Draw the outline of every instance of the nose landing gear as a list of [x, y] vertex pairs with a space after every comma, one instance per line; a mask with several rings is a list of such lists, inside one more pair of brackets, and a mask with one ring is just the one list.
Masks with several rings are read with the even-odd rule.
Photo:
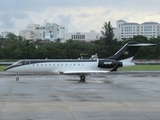
[[16, 81], [19, 81], [19, 77], [16, 77]]
[[19, 74], [17, 72], [16, 77], [16, 81], [19, 81], [19, 76], [18, 78]]

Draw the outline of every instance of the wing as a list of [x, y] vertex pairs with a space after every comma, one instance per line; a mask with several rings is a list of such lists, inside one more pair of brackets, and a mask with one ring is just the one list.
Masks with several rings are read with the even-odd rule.
[[85, 75], [90, 74], [103, 73], [107, 73], [111, 71], [59, 71], [58, 74], [64, 74], [68, 75], [66, 74], [70, 75], [68, 74], [73, 75], [71, 74], [75, 75], [74, 74], [80, 75], [78, 74], [87, 74]]

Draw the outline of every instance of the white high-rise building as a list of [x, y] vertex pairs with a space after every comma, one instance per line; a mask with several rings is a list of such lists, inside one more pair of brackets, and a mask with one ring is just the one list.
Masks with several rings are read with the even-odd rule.
[[35, 40], [40, 39], [44, 40], [45, 39], [55, 40], [59, 38], [60, 40], [63, 39], [63, 34], [64, 34], [66, 30], [64, 29], [66, 28], [55, 23], [46, 23], [46, 25], [44, 26], [42, 26], [38, 24], [29, 24], [26, 28], [26, 30], [21, 30], [19, 33], [20, 35], [26, 39], [33, 39]]
[[114, 31], [115, 35], [116, 34], [115, 38], [119, 39], [117, 40], [122, 40], [124, 38], [132, 38], [133, 36], [140, 35], [146, 36], [148, 38], [156, 37], [160, 35], [160, 24], [156, 22], [145, 22], [141, 24], [131, 22], [127, 22], [123, 20], [118, 20], [117, 23], [117, 27]]

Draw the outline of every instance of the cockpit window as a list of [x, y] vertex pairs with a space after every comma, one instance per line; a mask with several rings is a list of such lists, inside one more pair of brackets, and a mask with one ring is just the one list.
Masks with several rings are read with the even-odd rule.
[[13, 63], [13, 65], [22, 65], [22, 62], [20, 61], [16, 61], [18, 62]]

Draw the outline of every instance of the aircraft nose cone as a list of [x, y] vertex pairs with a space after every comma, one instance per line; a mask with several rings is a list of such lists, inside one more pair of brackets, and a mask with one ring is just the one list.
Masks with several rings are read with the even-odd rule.
[[11, 71], [12, 66], [11, 68], [11, 66], [8, 67], [3, 70], [6, 71]]
[[9, 68], [5, 68], [4, 71], [7, 71], [8, 69]]

